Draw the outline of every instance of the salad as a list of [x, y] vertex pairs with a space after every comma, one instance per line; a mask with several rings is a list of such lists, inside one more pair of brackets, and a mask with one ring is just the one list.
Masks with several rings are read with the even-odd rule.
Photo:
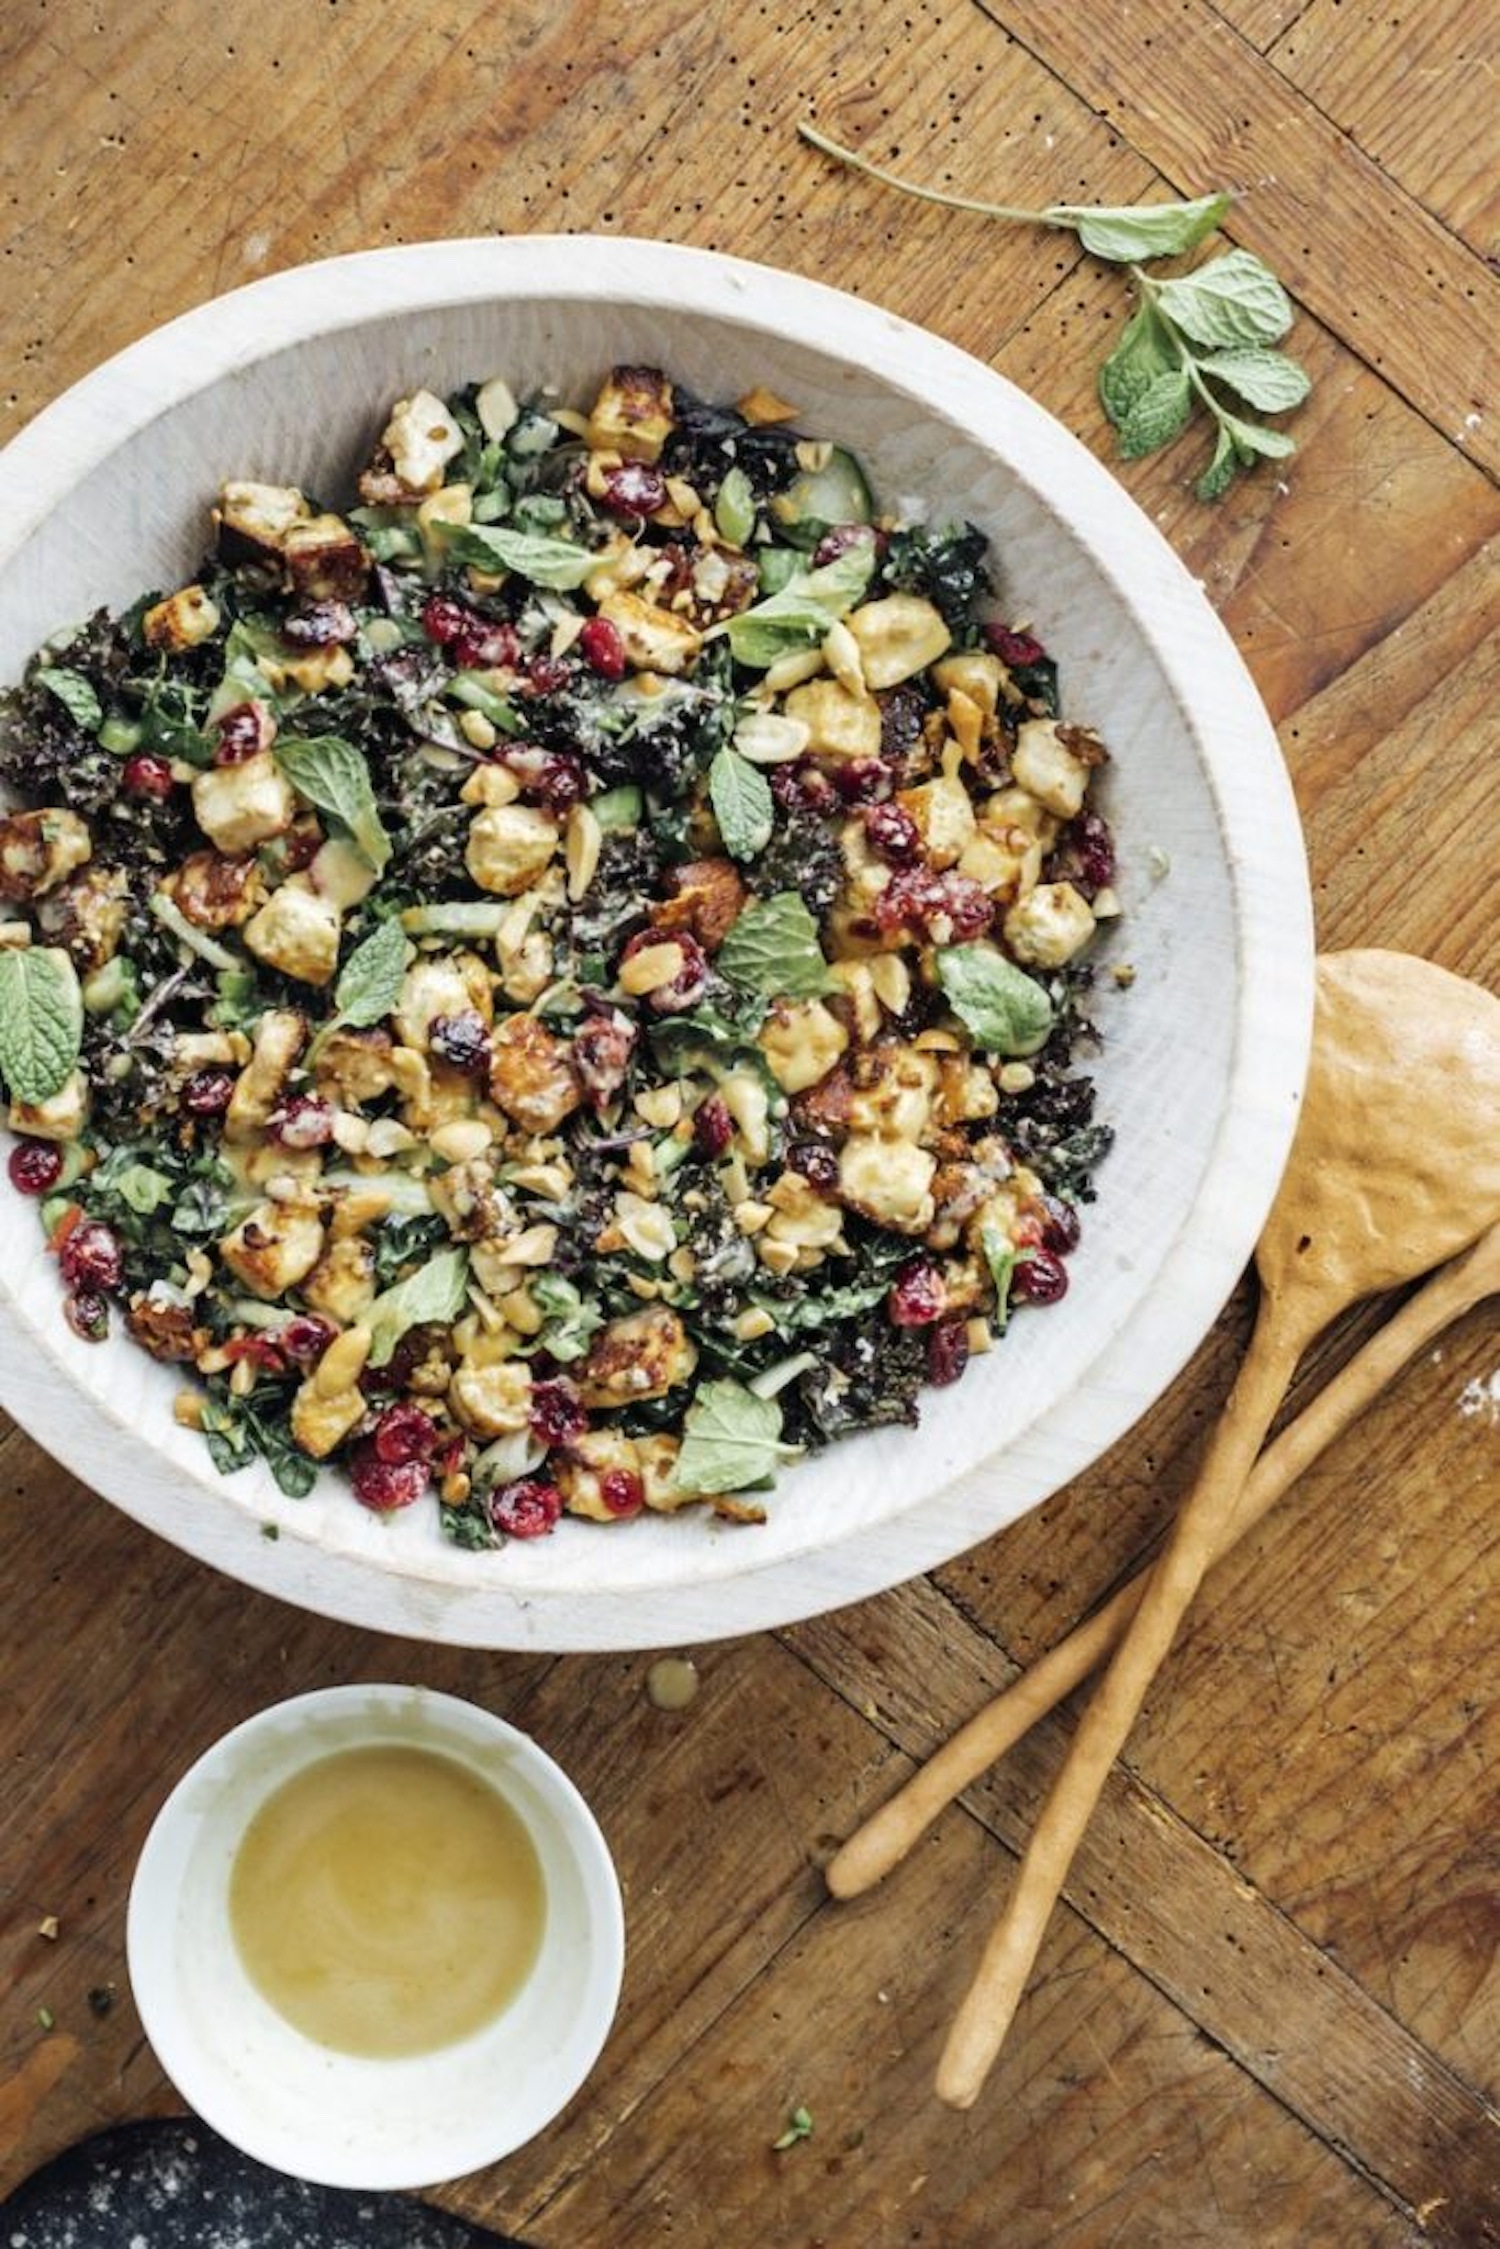
[[916, 1422], [922, 1387], [955, 1383], [1009, 1321], [1063, 1295], [1094, 1168], [1111, 1141], [1084, 1070], [1091, 940], [1114, 912], [1112, 836], [1089, 794], [1107, 754], [1095, 732], [1062, 719], [1055, 666], [1029, 629], [997, 617], [984, 535], [878, 506], [860, 462], [765, 390], [713, 405], [653, 367], [615, 366], [586, 411], [515, 395], [503, 380], [397, 400], [348, 505], [248, 479], [223, 485], [198, 576], [54, 637], [1, 702], [0, 1051], [14, 1189], [36, 1199], [73, 1331], [96, 1340], [112, 1322], [185, 1375], [176, 1410], [228, 1472], [259, 1456], [293, 1495], [336, 1462], [370, 1510], [437, 1504], [447, 1534], [473, 1547], [698, 1503], [752, 1521], [781, 1463], [872, 1424]]

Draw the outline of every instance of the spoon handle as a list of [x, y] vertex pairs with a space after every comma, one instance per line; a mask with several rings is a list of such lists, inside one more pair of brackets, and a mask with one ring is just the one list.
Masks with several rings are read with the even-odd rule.
[[1262, 1440], [1285, 1393], [1308, 1337], [1304, 1322], [1276, 1300], [1264, 1297], [1252, 1342], [1200, 1474], [1099, 1688], [1085, 1713], [1063, 1767], [1044, 1804], [1006, 1909], [991, 1935], [972, 1984], [961, 2005], [940, 2060], [936, 2084], [939, 2098], [955, 2108], [972, 2107], [1004, 2039], [1076, 1850], [1106, 1780], [1239, 1500]]
[[[824, 1871], [830, 1893], [844, 1899], [861, 1895], [901, 1862], [943, 1809], [1085, 1679], [1117, 1643], [1142, 1599], [1150, 1564], [1117, 1589], [1113, 1596], [971, 1718], [846, 1840]], [[1469, 1252], [1444, 1267], [1391, 1317], [1259, 1458], [1213, 1557], [1216, 1563], [1260, 1520], [1325, 1448], [1341, 1435], [1412, 1358], [1455, 1320], [1500, 1288], [1500, 1227], [1493, 1227]]]

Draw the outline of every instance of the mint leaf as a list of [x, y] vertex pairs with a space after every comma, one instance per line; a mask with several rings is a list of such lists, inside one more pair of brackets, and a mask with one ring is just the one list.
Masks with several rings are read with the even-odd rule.
[[750, 860], [766, 847], [774, 828], [774, 800], [766, 778], [752, 763], [727, 746], [718, 752], [709, 768], [709, 795], [726, 851], [736, 860]]
[[752, 669], [766, 670], [783, 656], [816, 645], [862, 598], [874, 569], [874, 544], [860, 543], [815, 571], [796, 570], [780, 590], [728, 620], [723, 628], [734, 659]]
[[0, 1074], [13, 1101], [37, 1106], [61, 1091], [76, 1067], [81, 1050], [84, 1016], [81, 991], [73, 962], [65, 951], [55, 948], [32, 947], [0, 951]]
[[1230, 415], [1220, 410], [1221, 429], [1227, 433], [1241, 461], [1248, 466], [1256, 457], [1285, 458], [1295, 452], [1295, 442], [1284, 433]]
[[1043, 214], [1051, 222], [1073, 226], [1083, 247], [1097, 257], [1120, 263], [1180, 254], [1194, 247], [1216, 229], [1231, 204], [1230, 195], [1221, 192], [1191, 201], [1120, 207], [1056, 205]]
[[1011, 1291], [1017, 1266], [1024, 1261], [1024, 1256], [995, 1224], [983, 1224], [980, 1231], [981, 1246], [995, 1291], [996, 1301], [992, 1316], [997, 1332], [1003, 1334], [1008, 1323]]
[[1119, 449], [1124, 458], [1137, 458], [1156, 450], [1176, 436], [1186, 424], [1191, 410], [1191, 387], [1187, 369], [1179, 367], [1151, 379], [1119, 424]]
[[684, 1417], [682, 1443], [673, 1472], [673, 1481], [679, 1491], [707, 1495], [750, 1489], [770, 1483], [786, 1450], [781, 1446], [782, 1411], [774, 1399], [763, 1398], [738, 1383], [727, 1379], [707, 1382], [700, 1387]]
[[1118, 345], [1101, 367], [1098, 380], [1101, 400], [1112, 423], [1120, 425], [1155, 379], [1178, 368], [1180, 360], [1171, 338], [1148, 300], [1142, 302], [1122, 333]]
[[465, 1304], [468, 1279], [468, 1252], [456, 1247], [437, 1254], [414, 1273], [377, 1296], [367, 1316], [372, 1338], [368, 1364], [377, 1368], [388, 1364], [401, 1337], [412, 1327], [429, 1322], [449, 1323], [457, 1317]]
[[446, 535], [447, 551], [461, 562], [481, 569], [513, 571], [540, 586], [559, 591], [577, 590], [600, 563], [599, 553], [580, 547], [576, 542], [498, 525], [453, 527]]
[[1225, 384], [1252, 406], [1264, 412], [1285, 412], [1302, 404], [1311, 391], [1310, 379], [1300, 364], [1282, 352], [1264, 347], [1211, 353], [1198, 359], [1198, 371]]
[[839, 989], [823, 955], [814, 918], [799, 893], [789, 891], [751, 902], [731, 927], [716, 957], [716, 967], [735, 987], [766, 997], [811, 998]]
[[335, 735], [278, 739], [273, 755], [291, 785], [316, 809], [338, 819], [376, 874], [382, 872], [390, 860], [391, 842], [380, 819], [366, 758], [354, 745]]
[[1250, 251], [1238, 249], [1226, 252], [1190, 274], [1151, 285], [1156, 308], [1193, 341], [1213, 348], [1274, 345], [1290, 328], [1293, 315], [1289, 298], [1271, 269]]
[[34, 683], [43, 687], [62, 703], [80, 727], [92, 734], [102, 722], [103, 710], [95, 688], [83, 675], [67, 667], [40, 667], [32, 675]]
[[392, 1012], [398, 1001], [406, 969], [414, 951], [399, 921], [392, 919], [381, 924], [351, 952], [341, 971], [335, 989], [335, 1005], [342, 1022], [355, 1029], [372, 1028]]
[[944, 994], [980, 1049], [1011, 1058], [1037, 1052], [1050, 1034], [1055, 1014], [1047, 991], [991, 945], [982, 942], [938, 948], [935, 957], [938, 978]]
[[1217, 434], [1215, 450], [1209, 466], [1198, 479], [1194, 488], [1196, 496], [1202, 501], [1213, 502], [1220, 498], [1233, 480], [1239, 466], [1239, 456], [1228, 430], [1220, 424]]

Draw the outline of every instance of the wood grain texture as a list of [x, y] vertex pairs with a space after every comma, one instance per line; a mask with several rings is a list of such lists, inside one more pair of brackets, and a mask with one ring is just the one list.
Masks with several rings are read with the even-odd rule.
[[[121, 1949], [128, 1873], [156, 1803], [209, 1739], [272, 1698], [349, 1677], [415, 1678], [500, 1709], [562, 1758], [598, 1808], [626, 1881], [630, 1953], [624, 2006], [596, 2077], [560, 2123], [509, 2164], [444, 2190], [450, 2206], [556, 2249], [848, 2249], [1306, 2249], [1472, 2249], [1500, 2238], [1495, 1950], [1495, 1313], [1477, 1311], [1309, 1476], [1204, 1593], [1150, 1699], [985, 2107], [958, 2119], [928, 2099], [937, 2049], [1068, 1723], [1065, 1713], [966, 1799], [887, 1889], [847, 1910], [826, 1902], [817, 1870], [836, 1840], [932, 1743], [1150, 1552], [1187, 1485], [1244, 1343], [1252, 1300], [1241, 1288], [1168, 1394], [1102, 1462], [1024, 1521], [925, 1582], [790, 1633], [697, 1652], [704, 1689], [680, 1719], [649, 1708], [644, 1657], [533, 1659], [424, 1648], [333, 1625], [214, 1578], [87, 1495], [16, 1432], [0, 1437], [0, 1753], [0, 2182], [95, 2126], [177, 2105], [138, 2029]], [[1385, 12], [1314, 0], [1139, 0], [1128, 10], [865, 0], [650, 0], [601, 22], [581, 1], [365, 0], [125, 8], [116, 0], [13, 0], [0, 14], [0, 192], [7, 213], [0, 436], [108, 351], [219, 289], [310, 256], [433, 235], [570, 227], [716, 244], [883, 300], [999, 366], [1111, 460], [1093, 373], [1127, 309], [1123, 283], [1054, 238], [911, 205], [830, 168], [792, 138], [802, 113], [923, 177], [1037, 202], [1247, 188], [1232, 228], [1294, 283], [1297, 349], [1317, 379], [1293, 461], [1205, 511], [1189, 495], [1202, 437], [1118, 472], [1209, 590], [1273, 711], [1305, 819], [1322, 942], [1407, 946], [1493, 984], [1495, 463], [1484, 77], [1453, 70], [1492, 35], [1478, 0], [1417, 0]], [[1382, 1314], [1355, 1313], [1308, 1360], [1294, 1408]], [[778, 2155], [770, 2146], [797, 2101], [812, 2108], [815, 2136]]]

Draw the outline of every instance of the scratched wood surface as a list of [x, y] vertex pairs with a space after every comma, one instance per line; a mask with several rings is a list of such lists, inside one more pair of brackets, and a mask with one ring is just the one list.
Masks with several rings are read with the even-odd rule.
[[[84, 1492], [14, 1429], [0, 1435], [4, 1626], [0, 1698], [0, 2187], [91, 2128], [177, 2105], [141, 2036], [123, 1973], [123, 1909], [132, 1861], [165, 1788], [211, 1738], [270, 1699], [336, 1680], [391, 1676], [467, 1694], [522, 1722], [567, 1764], [600, 1812], [626, 1883], [631, 1955], [618, 2027], [585, 2094], [532, 2148], [438, 2198], [553, 2249], [934, 2244], [946, 2249], [1475, 2246], [1499, 2240], [1494, 1529], [1500, 1414], [1493, 1312], [1471, 1314], [1316, 1469], [1206, 1590], [1152, 1695], [1087, 1842], [995, 2079], [971, 2115], [939, 2111], [929, 2093], [939, 2044], [1069, 1727], [1064, 1711], [972, 1792], [880, 1894], [835, 1908], [818, 1872], [834, 1842], [997, 1684], [1055, 1639], [1149, 1550], [1182, 1495], [1249, 1328], [1242, 1288], [1180, 1381], [1109, 1458], [1013, 1530], [927, 1580], [796, 1630], [698, 1651], [703, 1690], [677, 1717], [647, 1703], [644, 1657], [546, 1660], [426, 1649], [335, 1626], [209, 1576]], [[1240, 189], [1229, 232], [1277, 266], [1300, 304], [1294, 346], [1316, 377], [1298, 452], [1207, 510], [1191, 497], [1202, 433], [1119, 473], [1200, 577], [1248, 660], [1279, 729], [1307, 825], [1321, 942], [1399, 946], [1500, 986], [1495, 793], [1496, 15], [1479, 0], [1139, 0], [1129, 9], [1001, 0], [648, 0], [607, 12], [570, 0], [264, 0], [234, 12], [197, 0], [9, 0], [0, 14], [0, 182], [7, 218], [0, 314], [0, 438], [110, 350], [222, 288], [316, 255], [440, 235], [558, 229], [653, 235], [731, 250], [875, 297], [991, 361], [1111, 458], [1092, 375], [1126, 311], [1121, 282], [1070, 241], [904, 202], [826, 167], [792, 137], [800, 114], [927, 180], [1024, 204]], [[1378, 1305], [1344, 1322], [1303, 1375], [1304, 1396], [1379, 1318]], [[793, 2104], [813, 2112], [814, 2137], [780, 2154], [770, 2147]]]

